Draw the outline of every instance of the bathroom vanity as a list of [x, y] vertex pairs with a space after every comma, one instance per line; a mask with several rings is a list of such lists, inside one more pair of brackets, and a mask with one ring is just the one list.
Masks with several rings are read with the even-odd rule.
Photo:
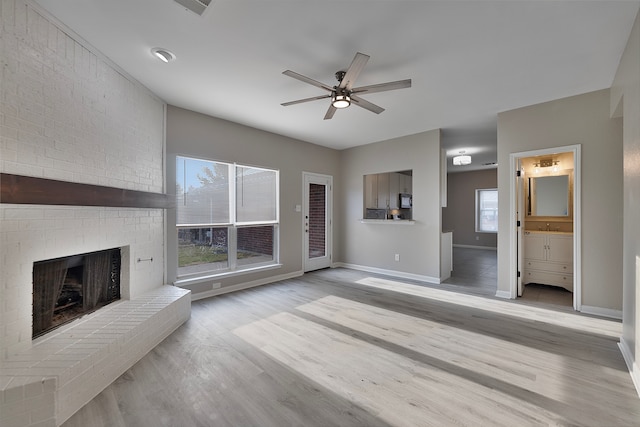
[[558, 286], [573, 292], [573, 233], [549, 231], [525, 231], [523, 240], [524, 264], [523, 284], [534, 283]]

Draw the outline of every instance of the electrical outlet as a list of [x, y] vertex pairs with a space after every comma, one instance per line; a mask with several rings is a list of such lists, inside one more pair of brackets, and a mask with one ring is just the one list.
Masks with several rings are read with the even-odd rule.
[[395, 261], [400, 261], [400, 256], [399, 254], [395, 254]]
[[479, 240], [479, 236], [476, 236], [476, 240], [478, 241]]

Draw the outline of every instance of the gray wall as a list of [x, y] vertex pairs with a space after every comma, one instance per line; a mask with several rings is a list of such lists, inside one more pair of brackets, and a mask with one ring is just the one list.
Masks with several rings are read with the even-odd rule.
[[[440, 130], [426, 132], [349, 149], [342, 152], [342, 180], [339, 186], [342, 208], [338, 214], [342, 219], [344, 226], [339, 240], [341, 260], [348, 265], [377, 269], [430, 281], [437, 281], [440, 276], [440, 235], [441, 231], [440, 184]], [[404, 170], [413, 170], [413, 217], [415, 225], [360, 223], [363, 213], [363, 175]], [[394, 254], [400, 254], [400, 261], [394, 261]]]
[[453, 245], [459, 245], [497, 248], [497, 233], [475, 233], [475, 189], [497, 188], [497, 169], [493, 169], [451, 173], [447, 174], [447, 206], [442, 209], [443, 230], [453, 230]]
[[[175, 182], [175, 156], [180, 155], [273, 168], [280, 170], [280, 260], [283, 268], [273, 271], [267, 271], [245, 274], [216, 281], [221, 283], [223, 287], [281, 275], [301, 274], [303, 267], [303, 256], [302, 212], [295, 212], [295, 205], [303, 205], [303, 171], [330, 175], [334, 177], [334, 184], [340, 181], [339, 160], [339, 151], [296, 140], [168, 105], [167, 116], [167, 178], [168, 188], [172, 188], [171, 183]], [[177, 264], [176, 250], [177, 246], [175, 227], [170, 226], [175, 223], [175, 210], [167, 210], [167, 260], [168, 282], [174, 281]], [[335, 241], [339, 228], [340, 217], [335, 215], [333, 239]], [[334, 194], [334, 211], [340, 207], [339, 199]], [[340, 256], [334, 244], [334, 258]]]
[[624, 230], [623, 253], [623, 332], [621, 347], [628, 366], [635, 380], [636, 387], [640, 387], [640, 376], [638, 360], [640, 353], [640, 320], [638, 296], [640, 295], [640, 224], [638, 220], [640, 216], [640, 13], [637, 17], [611, 89], [611, 111], [624, 118], [623, 131], [623, 149], [624, 157], [623, 170]]
[[498, 114], [498, 162], [501, 166], [498, 171], [499, 205], [500, 210], [498, 244], [498, 291], [509, 292], [509, 256], [516, 248], [511, 247], [509, 224], [510, 199], [509, 186], [514, 174], [508, 167], [510, 153], [578, 144], [582, 147], [582, 305], [616, 311], [622, 311], [622, 218], [623, 214], [622, 183], [622, 120], [610, 118], [609, 90], [601, 90], [506, 112]]

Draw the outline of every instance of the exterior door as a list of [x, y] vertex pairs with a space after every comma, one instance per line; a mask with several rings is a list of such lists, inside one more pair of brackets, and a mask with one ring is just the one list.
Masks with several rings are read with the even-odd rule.
[[331, 267], [331, 257], [332, 195], [332, 176], [315, 174], [303, 172], [304, 186], [304, 207], [303, 211], [304, 241], [304, 272]]

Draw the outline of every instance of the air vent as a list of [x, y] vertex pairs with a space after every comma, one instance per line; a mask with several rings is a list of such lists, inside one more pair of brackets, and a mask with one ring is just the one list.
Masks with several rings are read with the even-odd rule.
[[212, 0], [173, 0], [177, 3], [183, 6], [187, 9], [201, 16], [205, 10], [210, 4]]

